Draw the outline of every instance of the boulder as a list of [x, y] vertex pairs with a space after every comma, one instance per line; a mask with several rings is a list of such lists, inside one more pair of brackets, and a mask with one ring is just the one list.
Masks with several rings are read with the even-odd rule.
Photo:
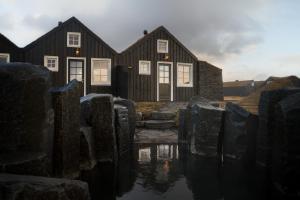
[[[25, 173], [48, 176], [51, 171], [51, 165], [53, 136], [54, 114], [51, 103], [51, 97], [48, 91], [51, 85], [51, 77], [48, 70], [44, 67], [23, 63], [0, 64], [0, 89], [1, 93], [0, 102], [0, 161], [0, 166], [6, 166], [5, 171], [11, 171], [8, 166], [14, 166], [13, 173], [23, 174]], [[37, 164], [37, 167], [33, 166], [32, 171], [29, 171], [20, 166], [27, 166], [28, 162]], [[40, 171], [33, 171], [44, 165], [44, 160], [48, 160], [47, 169]], [[39, 156], [34, 158], [29, 154]], [[11, 159], [3, 159], [3, 157], [10, 157]], [[46, 156], [41, 160], [40, 155]]]
[[116, 105], [114, 106], [115, 112], [115, 123], [116, 133], [118, 148], [118, 155], [121, 156], [130, 150], [133, 142], [131, 140], [129, 128], [128, 110], [126, 107], [118, 105]]
[[136, 121], [142, 121], [143, 120], [143, 116], [142, 112], [136, 112]]
[[225, 110], [226, 110], [225, 119], [223, 139], [223, 154], [225, 162], [235, 160], [240, 160], [247, 166], [254, 166], [255, 162], [256, 137], [257, 133], [258, 125], [258, 119], [257, 115], [252, 114], [247, 111], [238, 105], [233, 103], [227, 103]]
[[300, 123], [300, 93], [296, 93], [285, 98], [279, 102], [275, 108], [274, 116], [275, 122], [274, 132], [271, 139], [272, 143], [271, 176], [273, 185], [275, 185], [277, 190], [281, 192], [284, 197], [283, 199], [299, 199], [300, 197], [299, 190], [300, 192], [300, 184], [298, 180], [300, 179], [300, 171], [299, 173], [300, 165]]
[[133, 142], [134, 141], [134, 137], [136, 124], [136, 113], [135, 106], [136, 108], [135, 102], [132, 101], [127, 99], [118, 98], [114, 98], [114, 104], [117, 104], [126, 107], [128, 111], [128, 120], [129, 124], [130, 140], [131, 141]]
[[185, 142], [187, 141], [187, 129], [186, 131], [187, 127], [187, 109], [179, 109], [179, 119], [178, 136], [178, 143]]
[[72, 80], [70, 83], [63, 87], [51, 89], [52, 99], [55, 115], [54, 143], [53, 156], [53, 169], [55, 176], [62, 177], [75, 178], [79, 176], [80, 168], [80, 160], [78, 159], [80, 156], [80, 96], [81, 90], [77, 80]]
[[40, 177], [34, 176], [26, 176], [7, 174], [0, 174], [0, 200], [17, 200], [24, 199], [38, 200], [42, 199], [53, 200], [89, 200], [90, 198], [88, 187], [87, 183], [81, 181], [73, 180], [61, 179]]
[[257, 162], [258, 166], [269, 168], [271, 159], [271, 139], [274, 132], [275, 125], [275, 121], [274, 114], [277, 103], [286, 97], [293, 94], [300, 92], [300, 88], [286, 88], [282, 89], [267, 91], [262, 91], [259, 104], [259, 129], [257, 137], [257, 147], [256, 152]]
[[95, 167], [96, 163], [96, 161], [94, 153], [94, 141], [92, 135], [92, 127], [81, 127], [80, 130], [80, 169], [83, 170], [91, 170]]
[[108, 94], [89, 94], [89, 95], [82, 97], [80, 101], [81, 107], [81, 126], [92, 126], [92, 133], [94, 141], [95, 153], [95, 157], [97, 161], [106, 162], [104, 161], [112, 162], [117, 161], [117, 147], [115, 131], [115, 114], [113, 106], [113, 100], [112, 95]]
[[219, 133], [220, 135], [222, 125], [222, 121], [224, 110], [220, 108], [215, 107], [205, 102], [193, 104], [190, 108], [191, 116], [191, 126], [189, 130], [190, 139], [189, 144], [190, 142], [190, 147], [191, 153], [195, 154], [209, 157], [217, 155], [218, 148], [219, 142], [218, 143], [219, 137]]

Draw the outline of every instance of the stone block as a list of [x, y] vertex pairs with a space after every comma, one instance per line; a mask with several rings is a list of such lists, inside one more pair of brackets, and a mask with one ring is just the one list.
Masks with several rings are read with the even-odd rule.
[[94, 168], [96, 164], [96, 161], [94, 153], [94, 141], [92, 135], [92, 127], [81, 127], [80, 130], [80, 169], [83, 170], [90, 170]]
[[0, 196], [1, 200], [17, 200], [24, 199], [38, 200], [42, 199], [53, 200], [89, 200], [90, 198], [88, 184], [84, 182], [75, 180], [60, 179], [40, 177], [36, 176], [26, 176], [7, 174], [0, 174]]
[[290, 95], [300, 92], [300, 88], [286, 88], [282, 89], [267, 91], [262, 91], [259, 104], [259, 129], [257, 137], [257, 147], [256, 151], [257, 163], [260, 166], [269, 168], [271, 159], [271, 139], [274, 132], [275, 126], [275, 108], [278, 102]]
[[136, 124], [137, 119], [136, 118], [136, 111], [135, 106], [136, 108], [135, 102], [132, 101], [127, 99], [118, 98], [114, 98], [114, 104], [117, 104], [126, 107], [128, 110], [128, 119], [129, 125], [130, 137], [130, 141], [132, 142], [134, 141], [134, 137]]
[[143, 120], [143, 116], [142, 112], [136, 112], [136, 121], [142, 121]]
[[115, 122], [116, 133], [118, 148], [118, 155], [120, 156], [127, 152], [131, 149], [132, 145], [133, 142], [131, 140], [129, 126], [129, 121], [128, 110], [126, 107], [118, 105], [116, 105], [114, 106], [115, 112], [115, 117], [116, 115]]
[[152, 112], [151, 115], [151, 119], [154, 120], [174, 120], [174, 119], [176, 116], [176, 114], [172, 112], [164, 111], [160, 111], [162, 112], [154, 111], [156, 112]]
[[70, 83], [63, 87], [51, 89], [52, 99], [55, 115], [54, 141], [53, 158], [53, 167], [54, 175], [60, 177], [64, 177], [75, 178], [79, 176], [80, 168], [80, 160], [78, 159], [80, 156], [80, 96], [81, 90], [79, 85], [76, 80], [72, 80]]
[[[19, 164], [19, 166], [24, 166], [29, 160], [37, 162], [41, 161], [40, 157], [32, 158], [34, 157], [28, 158], [28, 155], [46, 155], [46, 158], [42, 162], [46, 159], [49, 161], [47, 172], [48, 173], [39, 175], [47, 175], [51, 170], [53, 128], [54, 124], [53, 115], [54, 117], [51, 101], [51, 97], [48, 91], [51, 85], [51, 77], [48, 70], [44, 67], [23, 63], [0, 64], [0, 91], [1, 95], [0, 102], [0, 158], [1, 162], [0, 165], [5, 166], [7, 171], [10, 163]], [[41, 171], [36, 172], [34, 166], [32, 171], [26, 171], [26, 173], [33, 174], [39, 174]], [[22, 169], [22, 167], [13, 168], [21, 171], [12, 170], [16, 173], [25, 173]], [[10, 160], [8, 164], [5, 159], [1, 159], [1, 157], [10, 157], [16, 160]], [[42, 163], [38, 163], [39, 166], [45, 165]]]
[[189, 132], [190, 136], [190, 147], [191, 153], [199, 155], [211, 157], [212, 156], [216, 156], [218, 151], [219, 139], [219, 135], [221, 131], [223, 115], [224, 111], [223, 109], [215, 107], [209, 104], [204, 102], [202, 103], [198, 102], [190, 107], [191, 117], [191, 126]]
[[95, 153], [95, 157], [97, 161], [107, 161], [112, 162], [117, 161], [117, 147], [115, 131], [115, 115], [113, 105], [113, 100], [112, 95], [108, 94], [89, 94], [89, 95], [82, 97], [80, 101], [81, 103], [81, 120], [82, 126], [92, 126], [92, 133], [94, 141]]
[[298, 180], [300, 179], [300, 171], [299, 173], [300, 165], [300, 121], [300, 93], [296, 93], [285, 98], [280, 101], [275, 108], [274, 116], [275, 122], [274, 132], [271, 139], [272, 143], [271, 176], [272, 182], [285, 198], [283, 199], [299, 199], [300, 197], [299, 190], [300, 192], [300, 184]]
[[240, 160], [247, 166], [254, 166], [255, 162], [256, 137], [258, 128], [258, 119], [257, 115], [253, 115], [238, 105], [231, 103], [227, 103], [225, 108], [226, 112], [225, 117], [224, 131], [223, 140], [223, 154], [225, 162], [233, 160]]

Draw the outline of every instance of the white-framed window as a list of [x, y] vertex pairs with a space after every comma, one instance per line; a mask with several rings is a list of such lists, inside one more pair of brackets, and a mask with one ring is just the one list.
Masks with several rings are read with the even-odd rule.
[[58, 56], [44, 56], [44, 66], [48, 68], [51, 71], [58, 72], [59, 67], [58, 64], [59, 60]]
[[140, 60], [139, 63], [139, 74], [142, 75], [151, 75], [151, 61]]
[[92, 58], [91, 61], [91, 85], [107, 85], [107, 86], [111, 85], [111, 59], [103, 58]]
[[77, 32], [68, 32], [67, 35], [67, 47], [73, 47], [80, 48], [81, 46], [81, 33]]
[[10, 54], [6, 53], [0, 53], [0, 63], [9, 63], [10, 61]]
[[191, 63], [177, 63], [177, 87], [193, 87], [193, 64]]
[[158, 39], [157, 42], [157, 52], [160, 53], [168, 53], [168, 40], [166, 40]]

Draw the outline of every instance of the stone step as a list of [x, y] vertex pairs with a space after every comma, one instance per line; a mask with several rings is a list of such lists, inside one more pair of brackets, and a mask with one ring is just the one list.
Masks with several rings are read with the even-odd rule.
[[173, 120], [148, 120], [144, 121], [144, 124], [145, 128], [152, 129], [167, 129], [171, 128], [175, 126], [175, 121]]
[[155, 111], [151, 113], [150, 119], [153, 120], [173, 120], [176, 116], [177, 115], [173, 112], [164, 111], [158, 112], [159, 111]]

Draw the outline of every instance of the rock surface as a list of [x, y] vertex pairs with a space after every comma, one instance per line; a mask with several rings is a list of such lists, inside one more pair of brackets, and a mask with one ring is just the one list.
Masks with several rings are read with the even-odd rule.
[[120, 156], [127, 152], [131, 149], [133, 142], [131, 139], [129, 127], [128, 110], [127, 108], [119, 105], [115, 105], [114, 107], [115, 111], [115, 117], [116, 115], [115, 123], [116, 133], [118, 148], [118, 152], [119, 156]]
[[246, 166], [255, 166], [255, 150], [256, 138], [258, 127], [258, 117], [250, 113], [238, 105], [231, 103], [227, 103], [225, 109], [226, 111], [224, 123], [223, 148], [223, 154], [225, 162], [232, 160], [242, 160]]
[[88, 186], [85, 182], [73, 180], [48, 178], [32, 176], [26, 176], [7, 174], [0, 174], [0, 200], [18, 200], [23, 199], [38, 200], [42, 199], [53, 200], [90, 200]]
[[290, 95], [300, 92], [300, 89], [294, 88], [286, 88], [288, 89], [283, 89], [267, 91], [262, 92], [261, 94], [259, 106], [259, 129], [257, 137], [257, 147], [256, 152], [257, 160], [257, 164], [262, 167], [270, 168], [271, 150], [271, 139], [274, 132], [275, 126], [275, 118], [274, 120], [275, 112], [275, 108], [278, 102]]
[[271, 174], [272, 182], [282, 194], [284, 197], [284, 199], [299, 199], [300, 197], [299, 190], [300, 192], [300, 185], [299, 181], [300, 175], [299, 168], [300, 170], [300, 148], [299, 150], [300, 142], [300, 123], [300, 93], [296, 93], [285, 98], [278, 103], [275, 109], [275, 126], [271, 141], [272, 141], [272, 156], [271, 165], [272, 169]]
[[[52, 154], [53, 132], [54, 121], [52, 116], [54, 116], [51, 104], [51, 98], [48, 91], [51, 85], [51, 77], [47, 69], [44, 67], [23, 63], [0, 64], [0, 89], [1, 93], [0, 104], [0, 159], [1, 161], [0, 165], [6, 165], [5, 170], [10, 171], [9, 167], [10, 165], [3, 159], [1, 157], [6, 157], [12, 155], [11, 157], [16, 159], [9, 163], [14, 163], [14, 169], [18, 169], [13, 172], [21, 174], [25, 172], [21, 166], [27, 165], [29, 160], [34, 161], [39, 166], [44, 165], [45, 158], [49, 160], [47, 162], [51, 163]], [[32, 168], [32, 171], [26, 171], [26, 173], [44, 175], [48, 175], [51, 171], [51, 164], [48, 164], [48, 169], [44, 170], [45, 174], [38, 174], [42, 171], [33, 171], [37, 168]], [[28, 159], [28, 154], [37, 155], [46, 155], [41, 164], [36, 162], [41, 161], [40, 157], [32, 158]], [[21, 158], [24, 154], [25, 158]]]
[[211, 157], [212, 156], [216, 156], [217, 154], [219, 142], [219, 135], [221, 131], [223, 114], [224, 110], [220, 108], [217, 108], [205, 102], [199, 102], [192, 105], [189, 110], [191, 119], [188, 129], [189, 140], [191, 153], [199, 155]]
[[128, 121], [129, 125], [130, 141], [133, 142], [134, 140], [135, 129], [136, 125], [136, 120], [137, 122], [136, 116], [135, 103], [133, 101], [126, 99], [118, 98], [114, 98], [114, 104], [120, 105], [126, 107], [128, 111]]
[[53, 159], [53, 167], [55, 176], [64, 177], [75, 178], [79, 176], [80, 168], [80, 160], [78, 159], [80, 156], [80, 100], [81, 88], [76, 80], [72, 80], [70, 83], [63, 87], [51, 89], [53, 108], [54, 106], [55, 118], [54, 140]]
[[115, 131], [115, 114], [113, 106], [113, 100], [112, 95], [106, 94], [89, 94], [89, 95], [82, 97], [80, 101], [81, 105], [81, 122], [82, 126], [92, 126], [92, 134], [94, 139], [95, 155], [97, 161], [108, 161], [110, 162], [117, 161], [117, 147]]
[[83, 170], [90, 170], [94, 168], [96, 164], [96, 159], [94, 153], [94, 141], [92, 135], [92, 127], [81, 127], [80, 130], [80, 169]]

